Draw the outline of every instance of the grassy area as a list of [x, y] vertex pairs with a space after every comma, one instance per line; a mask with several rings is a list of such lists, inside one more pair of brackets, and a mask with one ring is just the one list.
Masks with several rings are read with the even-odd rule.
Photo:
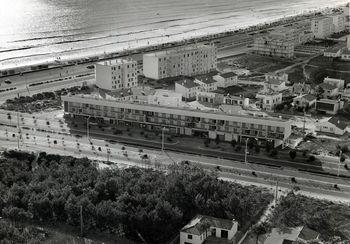
[[244, 67], [249, 70], [253, 72], [260, 73], [266, 73], [275, 71], [289, 66], [293, 64], [293, 61], [288, 60], [284, 59], [280, 59], [269, 57], [250, 54], [246, 54], [238, 57], [233, 61], [237, 63], [242, 67]]

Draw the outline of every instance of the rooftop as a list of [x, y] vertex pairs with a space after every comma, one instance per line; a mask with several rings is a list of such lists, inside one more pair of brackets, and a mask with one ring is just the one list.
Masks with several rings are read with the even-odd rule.
[[226, 73], [220, 74], [220, 76], [224, 78], [228, 78], [238, 76], [233, 72], [228, 72]]
[[316, 102], [319, 102], [331, 104], [337, 104], [340, 102], [338, 100], [326, 99], [321, 99]]
[[316, 96], [309, 94], [306, 94], [302, 95], [296, 98], [302, 98], [308, 101], [312, 101], [316, 99], [317, 99]]
[[209, 224], [210, 227], [219, 228], [227, 230], [230, 230], [236, 222], [235, 220], [223, 219], [212, 217], [211, 216], [197, 215], [185, 226], [181, 229], [181, 232], [185, 232], [191, 234], [197, 235], [201, 235], [206, 229], [206, 224]]
[[293, 243], [293, 241], [295, 241], [299, 238], [305, 241], [309, 241], [317, 239], [319, 235], [319, 233], [305, 226], [301, 227], [289, 228], [284, 229], [276, 228], [274, 228], [272, 230], [268, 235], [265, 241], [264, 240], [264, 244], [276, 244]]
[[197, 79], [198, 80], [206, 84], [210, 84], [218, 82], [211, 77], [205, 76], [207, 77], [196, 77]]
[[181, 53], [193, 50], [204, 49], [209, 49], [215, 47], [211, 45], [197, 44], [195, 45], [191, 45], [179, 47], [164, 51], [161, 51], [149, 53], [144, 54], [144, 56], [165, 56], [171, 54], [181, 54]]
[[337, 88], [336, 86], [328, 83], [323, 83], [319, 84], [320, 87], [326, 90], [333, 90]]
[[121, 64], [133, 63], [137, 62], [135, 60], [131, 59], [113, 59], [115, 60], [110, 60], [98, 62], [97, 64], [102, 65], [109, 66]]
[[343, 130], [347, 128], [348, 124], [339, 119], [340, 118], [335, 117], [331, 117], [328, 121], [330, 123], [334, 125], [340, 129]]
[[[241, 113], [237, 114], [228, 114], [221, 111], [205, 111], [197, 109], [192, 108], [188, 105], [186, 106], [181, 107], [181, 111], [182, 110], [197, 112], [201, 112], [222, 115], [226, 115], [239, 117], [252, 118], [262, 120], [275, 121], [284, 122], [288, 122], [289, 120], [284, 119], [280, 117], [272, 117], [271, 115], [258, 113], [254, 112], [255, 113], [248, 113], [248, 110], [246, 113], [242, 114]], [[112, 97], [108, 97], [104, 98], [98, 95], [88, 94], [90, 95], [77, 94], [79, 95], [72, 95], [62, 96], [62, 99], [66, 98], [64, 97], [71, 98], [75, 98], [79, 99], [78, 102], [81, 99], [95, 100], [104, 102], [122, 103], [117, 101], [117, 99]], [[124, 101], [123, 104], [130, 104], [143, 105], [145, 106], [154, 108], [155, 111], [157, 108], [176, 109], [178, 108], [176, 108], [164, 105], [157, 105], [153, 104], [143, 103], [139, 101]], [[244, 111], [246, 110], [241, 110]]]
[[200, 84], [195, 83], [194, 80], [187, 78], [184, 79], [176, 81], [176, 83], [185, 87], [189, 89], [196, 87], [200, 86], [198, 85]]

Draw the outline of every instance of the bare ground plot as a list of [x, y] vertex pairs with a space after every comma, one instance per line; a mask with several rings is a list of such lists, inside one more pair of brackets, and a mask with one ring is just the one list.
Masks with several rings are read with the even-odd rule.
[[[301, 149], [302, 150], [307, 150], [311, 152], [320, 153], [332, 154], [334, 155], [339, 151], [338, 147], [343, 148], [345, 147], [350, 148], [350, 139], [348, 133], [343, 136], [338, 138], [333, 138], [329, 136], [325, 135], [319, 135], [318, 138], [314, 138], [314, 139], [303, 142], [297, 147]], [[345, 154], [350, 155], [350, 153], [348, 152], [344, 152]]]
[[240, 67], [243, 67], [253, 72], [258, 73], [266, 73], [276, 71], [280, 69], [282, 69], [294, 64], [294, 61], [289, 60], [285, 59], [280, 59], [269, 57], [250, 54], [244, 54], [246, 55], [239, 56], [233, 59], [235, 63], [239, 64]]

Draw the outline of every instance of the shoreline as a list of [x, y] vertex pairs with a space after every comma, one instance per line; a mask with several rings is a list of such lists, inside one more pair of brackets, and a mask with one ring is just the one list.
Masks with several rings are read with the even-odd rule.
[[53, 60], [52, 62], [47, 61], [39, 62], [21, 66], [16, 65], [12, 67], [4, 69], [0, 69], [0, 78], [13, 76], [24, 73], [30, 73], [39, 71], [59, 68], [82, 64], [88, 64], [111, 59], [154, 51], [177, 47], [185, 45], [194, 44], [199, 42], [204, 43], [212, 42], [218, 39], [237, 36], [241, 34], [248, 34], [253, 35], [277, 26], [289, 24], [309, 19], [320, 15], [326, 11], [328, 12], [339, 9], [345, 6], [343, 3], [342, 5], [338, 5], [321, 9], [306, 11], [302, 13], [278, 18], [277, 19], [240, 28], [225, 30], [219, 30], [215, 33], [200, 35], [193, 37], [189, 37], [186, 39], [171, 41], [165, 41], [161, 43], [147, 44], [147, 45], [125, 48], [123, 50], [114, 52], [92, 55], [83, 55], [77, 58]]

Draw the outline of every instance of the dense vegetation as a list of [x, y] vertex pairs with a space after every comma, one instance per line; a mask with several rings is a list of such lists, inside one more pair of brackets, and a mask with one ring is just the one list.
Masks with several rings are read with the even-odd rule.
[[0, 243], [2, 244], [23, 243], [30, 244], [39, 243], [45, 240], [46, 238], [46, 233], [45, 233], [41, 231], [36, 228], [30, 227], [16, 226], [6, 221], [2, 220], [0, 220]]
[[113, 233], [135, 239], [144, 239], [149, 243], [163, 243], [173, 236], [186, 223], [197, 213], [226, 218], [235, 218], [242, 226], [256, 220], [271, 199], [271, 195], [263, 192], [257, 188], [243, 186], [218, 180], [216, 174], [207, 172], [194, 166], [184, 165], [173, 166], [166, 173], [149, 169], [130, 168], [126, 169], [108, 169], [99, 171], [92, 162], [87, 159], [79, 159], [41, 153], [39, 157], [25, 153], [9, 151], [4, 153], [4, 157], [0, 159], [0, 208], [4, 217], [17, 221], [24, 221], [66, 223], [78, 227], [80, 223], [80, 205], [83, 210], [84, 229]]
[[287, 227], [306, 226], [319, 232], [324, 240], [330, 240], [335, 237], [339, 237], [342, 239], [346, 239], [350, 238], [350, 207], [345, 205], [333, 203], [332, 202], [311, 198], [301, 195], [297, 195], [293, 193], [289, 193], [287, 196], [282, 198], [280, 203], [275, 210], [271, 219], [271, 227], [281, 227], [279, 228]]

